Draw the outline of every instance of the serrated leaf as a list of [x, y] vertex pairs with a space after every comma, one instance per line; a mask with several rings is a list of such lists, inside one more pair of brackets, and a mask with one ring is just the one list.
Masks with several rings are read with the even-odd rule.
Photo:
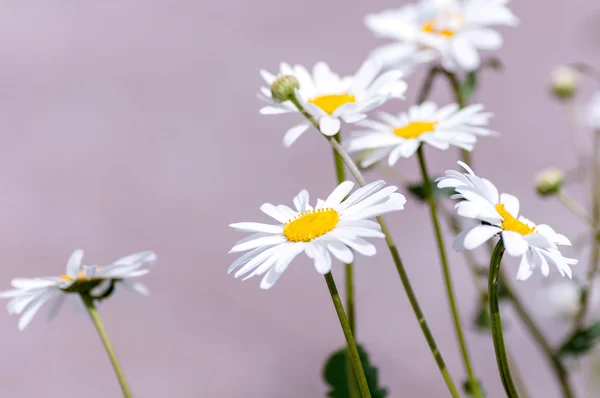
[[593, 323], [590, 327], [575, 332], [558, 350], [558, 355], [562, 357], [567, 356], [572, 356], [577, 357], [585, 353], [591, 349], [600, 338], [600, 321]]
[[[323, 378], [330, 388], [327, 394], [328, 398], [351, 398], [348, 386], [348, 381], [346, 367], [346, 363], [347, 348], [343, 348], [333, 353], [327, 360], [323, 369]], [[372, 398], [385, 398], [388, 394], [387, 388], [378, 385], [378, 372], [377, 368], [370, 364], [368, 354], [361, 345], [358, 345], [359, 356], [364, 370], [369, 388]]]
[[[468, 398], [474, 398], [475, 396], [471, 383], [467, 380], [463, 382], [463, 390]], [[486, 392], [481, 382], [477, 381], [476, 383], [481, 397], [484, 398], [486, 397]]]
[[[426, 201], [426, 195], [424, 183], [420, 182], [422, 183], [410, 184], [408, 187], [409, 192], [417, 199], [421, 201]], [[433, 179], [429, 183], [431, 188], [434, 196], [436, 198], [444, 197], [448, 197], [452, 196], [455, 192], [453, 189], [449, 188], [440, 189]]]

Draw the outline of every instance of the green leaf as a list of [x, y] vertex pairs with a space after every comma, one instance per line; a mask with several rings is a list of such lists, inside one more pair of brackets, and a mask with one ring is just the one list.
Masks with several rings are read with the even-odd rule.
[[[463, 382], [463, 390], [468, 398], [474, 398], [475, 396], [472, 386], [468, 379]], [[476, 381], [477, 387], [479, 391], [481, 397], [484, 398], [486, 397], [486, 392], [481, 382], [480, 381]]]
[[577, 357], [589, 351], [600, 337], [600, 320], [591, 325], [590, 327], [576, 331], [558, 350], [558, 355], [562, 357], [569, 356]]
[[489, 332], [491, 329], [491, 321], [488, 310], [482, 303], [478, 311], [473, 319], [473, 323], [478, 331], [482, 331]]
[[[417, 199], [421, 201], [426, 201], [426, 195], [424, 183], [420, 182], [421, 183], [410, 184], [408, 187], [409, 192]], [[433, 178], [429, 183], [433, 193], [434, 197], [439, 198], [452, 196], [456, 192], [450, 188], [439, 189]]]
[[492, 58], [484, 61], [479, 69], [469, 72], [465, 76], [464, 80], [461, 84], [460, 88], [464, 99], [467, 104], [470, 99], [478, 88], [479, 80], [479, 73], [484, 70], [489, 68], [498, 71], [502, 69], [502, 65], [500, 61], [496, 58]]
[[[323, 378], [330, 388], [327, 394], [328, 398], [351, 398], [348, 388], [348, 383], [346, 367], [346, 358], [347, 348], [343, 348], [333, 353], [328, 359], [323, 369]], [[378, 385], [378, 371], [369, 361], [369, 356], [362, 346], [358, 345], [359, 356], [364, 369], [367, 381], [372, 398], [385, 398], [388, 394], [387, 388]]]

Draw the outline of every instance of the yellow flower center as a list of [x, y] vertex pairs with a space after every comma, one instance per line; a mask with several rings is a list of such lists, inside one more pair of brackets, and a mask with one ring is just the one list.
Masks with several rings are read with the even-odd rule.
[[347, 103], [352, 103], [356, 102], [355, 95], [343, 94], [337, 94], [325, 95], [319, 96], [309, 100], [309, 102], [317, 106], [330, 115], [334, 113], [336, 109], [343, 105]]
[[336, 210], [329, 208], [314, 210], [309, 210], [303, 213], [296, 218], [286, 223], [284, 227], [283, 233], [289, 242], [308, 242], [329, 232], [335, 228], [339, 221], [339, 215]]
[[452, 12], [445, 12], [424, 23], [421, 29], [423, 32], [436, 34], [446, 38], [450, 38], [454, 36], [465, 21], [460, 13]]
[[496, 204], [495, 208], [502, 218], [502, 226], [501, 226], [503, 230], [516, 232], [522, 235], [527, 235], [535, 232], [535, 228], [533, 228], [522, 222], [514, 218], [505, 208], [504, 204]]
[[[83, 271], [79, 271], [78, 274], [77, 279], [80, 280], [85, 280], [87, 279], [84, 274]], [[65, 274], [58, 277], [60, 278], [67, 281], [73, 281], [73, 278]]]
[[412, 139], [416, 138], [425, 133], [434, 131], [437, 124], [437, 122], [413, 122], [404, 126], [393, 130], [394, 134], [402, 138], [408, 139]]

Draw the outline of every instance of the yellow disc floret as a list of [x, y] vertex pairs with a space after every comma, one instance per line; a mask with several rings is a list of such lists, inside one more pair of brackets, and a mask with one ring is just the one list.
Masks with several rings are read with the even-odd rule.
[[317, 106], [330, 115], [331, 115], [342, 105], [349, 103], [353, 103], [357, 101], [354, 95], [343, 93], [345, 94], [337, 94], [325, 95], [319, 96], [307, 101]]
[[522, 222], [514, 218], [505, 208], [504, 204], [496, 204], [495, 208], [502, 218], [502, 229], [506, 231], [511, 231], [516, 232], [522, 235], [527, 235], [535, 232], [535, 228], [533, 228]]
[[396, 128], [393, 131], [396, 136], [407, 139], [412, 139], [416, 138], [425, 133], [432, 132], [434, 131], [437, 124], [437, 122], [412, 122], [402, 127]]
[[289, 242], [309, 242], [329, 232], [335, 228], [339, 221], [339, 215], [337, 211], [331, 208], [324, 208], [322, 209], [306, 211], [294, 219], [286, 223], [284, 227], [283, 233]]

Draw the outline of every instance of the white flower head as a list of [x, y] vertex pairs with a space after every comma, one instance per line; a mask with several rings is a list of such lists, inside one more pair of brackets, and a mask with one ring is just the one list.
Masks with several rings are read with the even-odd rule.
[[518, 20], [506, 6], [509, 0], [423, 0], [415, 4], [411, 4], [395, 9], [386, 10], [377, 14], [370, 14], [365, 17], [366, 26], [378, 36], [395, 40], [397, 42], [377, 48], [373, 55], [387, 65], [408, 65], [422, 63], [440, 59], [444, 68], [450, 71], [460, 68], [470, 71], [479, 68], [480, 62], [479, 50], [497, 50], [502, 44], [502, 35], [489, 27], [495, 25], [517, 26]]
[[388, 156], [388, 162], [391, 167], [401, 158], [407, 158], [413, 156], [422, 142], [446, 151], [450, 146], [455, 146], [471, 151], [474, 147], [478, 136], [485, 136], [495, 134], [486, 127], [492, 114], [483, 111], [483, 105], [472, 105], [459, 110], [458, 105], [452, 104], [439, 108], [435, 103], [427, 101], [421, 104], [410, 107], [409, 111], [395, 116], [385, 113], [380, 113], [381, 121], [365, 120], [357, 124], [366, 130], [356, 132], [344, 143], [349, 152], [356, 152], [369, 150], [369, 154], [361, 158], [361, 167], [367, 167]]
[[[566, 321], [572, 321], [578, 314], [580, 310], [580, 300], [583, 286], [578, 280], [561, 278], [550, 280], [539, 289], [536, 298], [543, 315], [550, 318]], [[589, 282], [594, 285], [591, 291], [591, 295], [589, 298], [589, 305], [590, 311], [594, 309], [600, 301], [600, 292], [598, 289], [598, 279]]]
[[[342, 121], [349, 123], [354, 123], [365, 118], [367, 112], [381, 105], [391, 98], [402, 98], [406, 88], [406, 84], [401, 78], [403, 73], [398, 70], [393, 70], [380, 74], [381, 66], [379, 61], [372, 59], [367, 59], [355, 75], [342, 77], [331, 71], [326, 63], [320, 62], [315, 65], [311, 75], [304, 66], [297, 65], [293, 67], [285, 63], [280, 64], [280, 70], [277, 76], [262, 69], [261, 74], [266, 83], [270, 86], [274, 83], [278, 76], [294, 76], [299, 84], [299, 88], [295, 90], [295, 95], [298, 102], [319, 124], [320, 132], [331, 137], [340, 131]], [[297, 108], [290, 100], [280, 103], [274, 102], [270, 87], [261, 87], [259, 97], [269, 104], [259, 111], [264, 115], [290, 113], [299, 113]], [[284, 144], [287, 148], [310, 127], [309, 122], [305, 120], [300, 124], [293, 127], [284, 135]]]
[[261, 206], [262, 211], [277, 221], [277, 225], [249, 222], [230, 224], [234, 229], [255, 233], [236, 243], [229, 253], [235, 253], [251, 250], [232, 263], [228, 270], [228, 274], [237, 269], [235, 277], [248, 274], [244, 279], [265, 274], [260, 285], [263, 290], [271, 288], [296, 256], [303, 252], [312, 260], [317, 271], [323, 275], [331, 271], [331, 255], [345, 263], [351, 263], [354, 257], [353, 250], [363, 255], [370, 256], [376, 254], [376, 247], [363, 238], [380, 238], [384, 237], [379, 224], [368, 219], [393, 211], [402, 210], [406, 201], [403, 195], [396, 193], [397, 187], [393, 186], [384, 187], [384, 181], [376, 181], [358, 189], [346, 198], [355, 184], [345, 180], [324, 201], [319, 199], [314, 209], [309, 203], [309, 193], [303, 189], [293, 200], [295, 210], [285, 205], [274, 205], [266, 203]]
[[591, 128], [597, 131], [600, 131], [600, 92], [596, 92], [593, 96], [587, 105], [585, 111], [584, 120], [586, 125]]
[[577, 260], [564, 257], [558, 249], [558, 245], [570, 245], [570, 241], [563, 235], [557, 233], [548, 225], [536, 225], [529, 220], [519, 215], [519, 199], [507, 193], [500, 193], [497, 189], [489, 180], [476, 176], [467, 165], [459, 161], [458, 163], [468, 172], [463, 174], [457, 171], [451, 170], [446, 171], [445, 176], [436, 180], [439, 188], [453, 188], [456, 192], [453, 199], [462, 199], [455, 206], [458, 214], [464, 217], [480, 220], [482, 224], [464, 230], [454, 239], [454, 248], [458, 251], [473, 250], [498, 234], [502, 238], [505, 248], [505, 252], [511, 256], [522, 257], [517, 274], [517, 280], [525, 280], [529, 278], [535, 268], [539, 268], [544, 276], [549, 276], [549, 264], [554, 264], [562, 276], [573, 277], [569, 266], [576, 264]]
[[20, 314], [18, 329], [22, 330], [30, 323], [34, 316], [47, 301], [52, 300], [53, 304], [49, 314], [50, 319], [56, 314], [62, 305], [67, 294], [90, 289], [93, 295], [97, 291], [102, 290], [105, 284], [117, 283], [141, 294], [147, 295], [148, 291], [144, 286], [133, 279], [148, 273], [149, 269], [140, 269], [144, 264], [156, 262], [156, 255], [152, 252], [140, 252], [122, 258], [107, 266], [90, 266], [82, 265], [83, 250], [77, 249], [71, 255], [66, 266], [66, 274], [59, 276], [31, 278], [16, 278], [11, 281], [12, 290], [0, 292], [0, 298], [10, 298], [7, 307], [9, 314]]

